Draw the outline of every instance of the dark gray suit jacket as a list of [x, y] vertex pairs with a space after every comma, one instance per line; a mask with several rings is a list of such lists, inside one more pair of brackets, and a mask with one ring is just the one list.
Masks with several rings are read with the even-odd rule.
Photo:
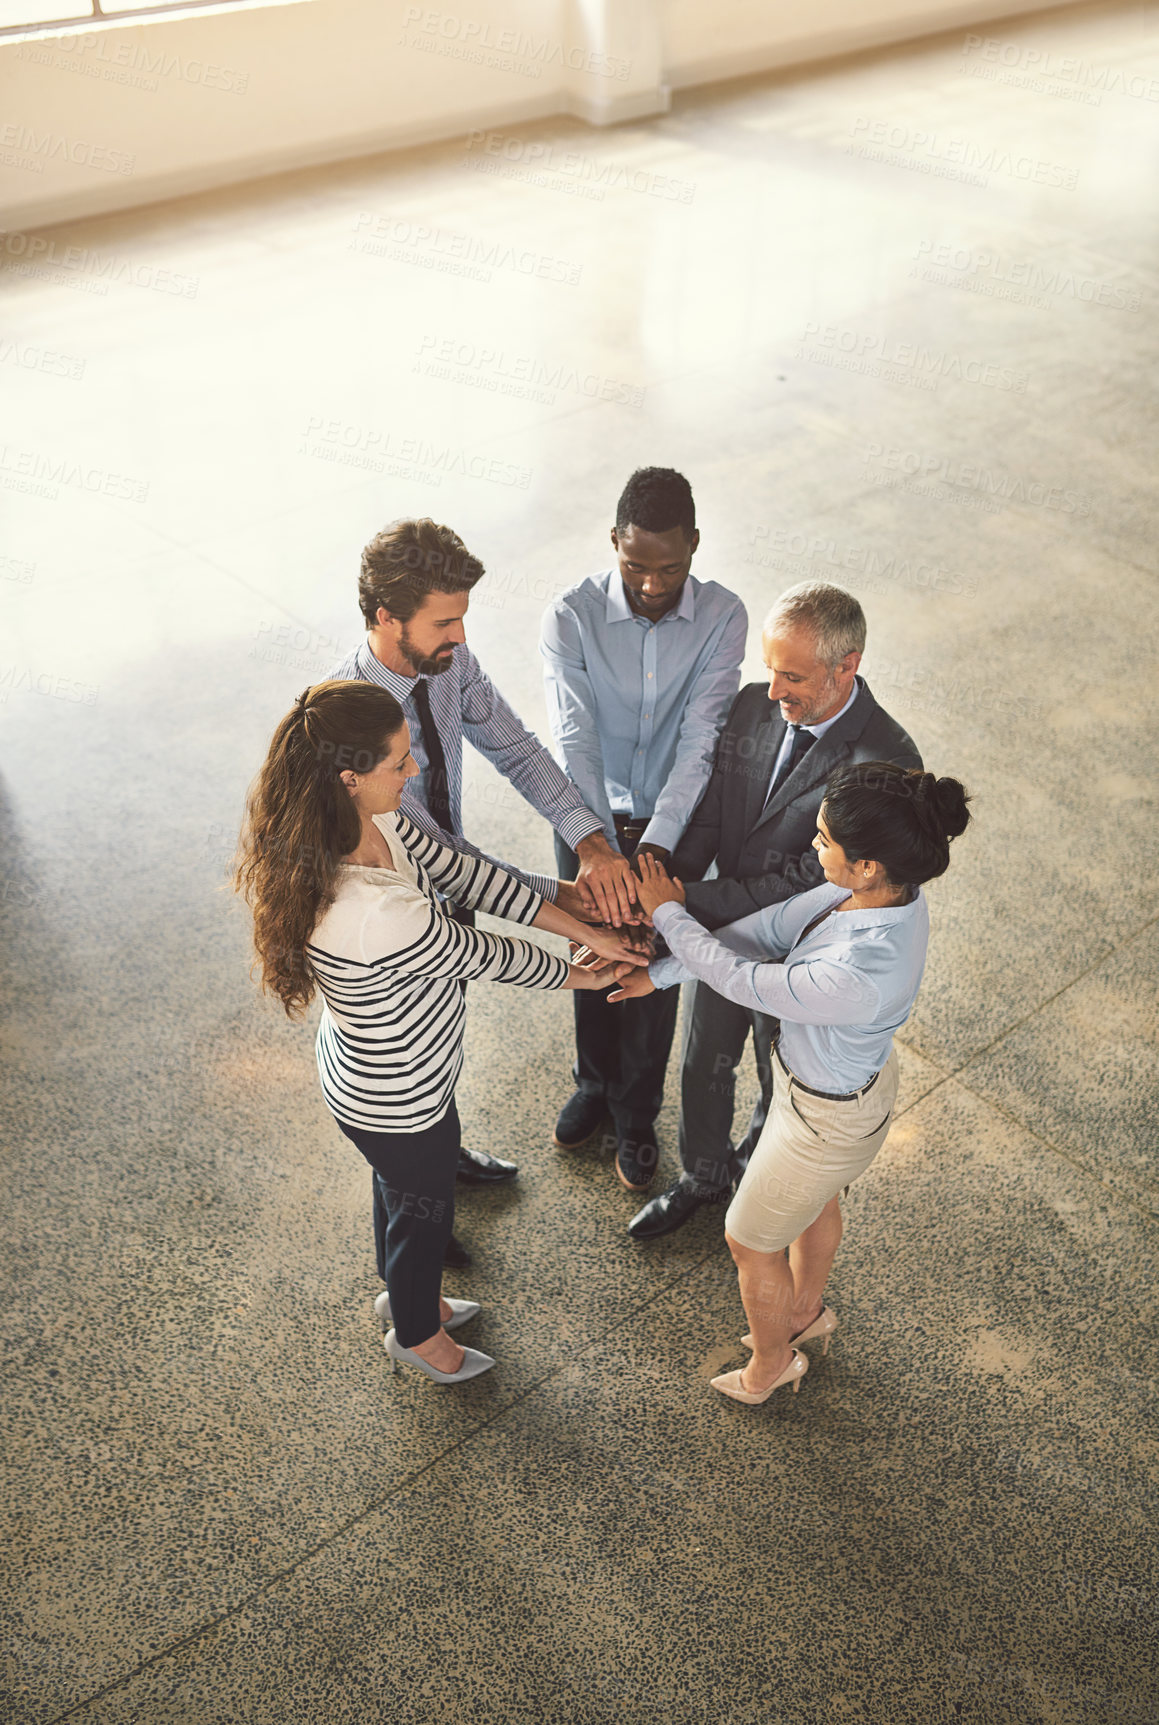
[[[769, 701], [767, 683], [746, 685], [737, 696], [718, 740], [711, 780], [672, 858], [671, 872], [685, 882], [688, 911], [711, 930], [815, 886], [825, 878], [811, 846], [826, 782], [838, 765], [884, 759], [906, 767], [921, 767], [922, 760], [912, 739], [877, 703], [864, 681], [858, 677], [859, 693], [851, 708], [808, 751], [766, 806], [762, 806], [786, 727], [778, 704]], [[715, 860], [720, 878], [701, 878]]]

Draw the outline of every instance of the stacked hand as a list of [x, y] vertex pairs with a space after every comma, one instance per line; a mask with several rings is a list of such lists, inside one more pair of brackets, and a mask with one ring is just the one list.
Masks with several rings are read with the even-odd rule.
[[603, 834], [595, 833], [580, 841], [577, 848], [580, 865], [574, 888], [575, 899], [583, 906], [582, 911], [570, 900], [562, 906], [581, 921], [595, 920], [615, 926], [640, 920], [636, 910], [637, 884], [627, 859], [612, 848]]
[[663, 864], [654, 854], [644, 852], [638, 854], [639, 878], [636, 883], [637, 898], [642, 908], [650, 918], [661, 904], [673, 902], [683, 905], [685, 901], [684, 889], [679, 880], [672, 880]]

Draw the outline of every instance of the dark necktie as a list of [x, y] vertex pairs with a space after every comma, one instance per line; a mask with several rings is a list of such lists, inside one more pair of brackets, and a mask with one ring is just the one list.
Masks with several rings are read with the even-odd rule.
[[769, 788], [766, 804], [770, 801], [804, 756], [817, 740], [811, 731], [796, 725], [789, 725], [788, 730], [793, 733], [790, 749], [779, 772], [775, 774]]
[[455, 831], [452, 819], [449, 787], [445, 755], [431, 710], [428, 681], [420, 678], [414, 687], [414, 699], [419, 718], [427, 764], [425, 776], [426, 806], [433, 819], [444, 832], [452, 835]]

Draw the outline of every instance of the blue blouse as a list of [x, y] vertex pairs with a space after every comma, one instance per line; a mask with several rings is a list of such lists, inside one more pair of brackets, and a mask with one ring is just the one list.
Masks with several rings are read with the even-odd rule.
[[786, 1067], [804, 1083], [816, 1089], [844, 1094], [862, 1087], [888, 1060], [894, 1034], [907, 1019], [919, 991], [928, 943], [929, 921], [926, 899], [920, 889], [907, 904], [879, 909], [834, 911], [798, 945], [801, 934], [822, 911], [850, 898], [847, 889], [826, 883], [709, 933], [681, 905], [661, 904], [653, 919], [672, 955], [652, 960], [648, 973], [658, 989], [697, 977], [729, 1000], [781, 1019], [780, 1055]]

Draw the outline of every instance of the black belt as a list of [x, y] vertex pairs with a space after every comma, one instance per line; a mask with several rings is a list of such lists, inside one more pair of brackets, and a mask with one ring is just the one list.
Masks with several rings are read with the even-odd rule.
[[794, 1075], [785, 1067], [791, 1082], [804, 1092], [819, 1099], [843, 1102], [857, 1099], [875, 1084], [881, 1073], [876, 1073], [858, 1090], [842, 1094], [824, 1092], [809, 1086]]

